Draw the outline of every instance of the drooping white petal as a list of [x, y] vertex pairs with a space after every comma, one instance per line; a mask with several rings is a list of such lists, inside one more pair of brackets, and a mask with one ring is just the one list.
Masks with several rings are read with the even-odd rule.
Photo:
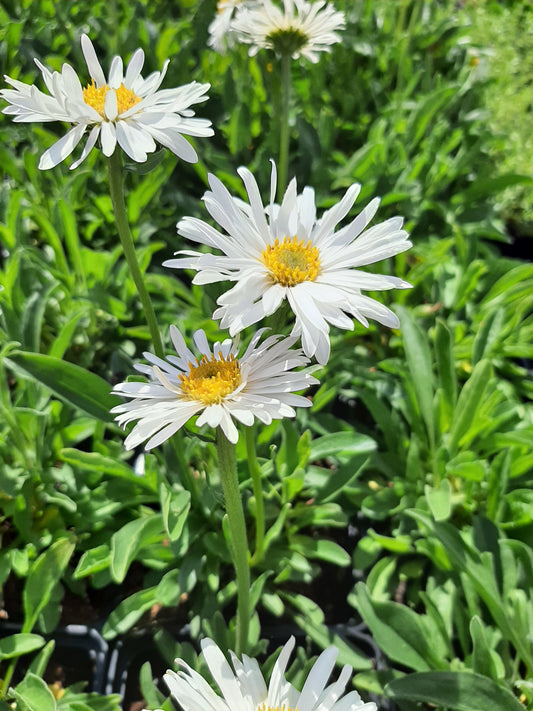
[[42, 170], [46, 170], [54, 167], [70, 155], [81, 139], [85, 131], [86, 125], [80, 124], [73, 128], [64, 136], [57, 141], [41, 155], [38, 168]]

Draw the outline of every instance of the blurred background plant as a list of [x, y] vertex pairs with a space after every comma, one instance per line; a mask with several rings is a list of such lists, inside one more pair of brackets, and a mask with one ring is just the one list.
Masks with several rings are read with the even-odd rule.
[[[533, 467], [531, 394], [533, 267], [524, 260], [531, 230], [531, 175], [527, 54], [533, 12], [529, 2], [337, 1], [348, 22], [341, 42], [316, 65], [295, 64], [289, 173], [315, 188], [320, 206], [326, 209], [355, 181], [363, 184], [356, 211], [375, 195], [382, 196], [379, 220], [403, 213], [415, 247], [382, 269], [411, 281], [413, 289], [385, 300], [401, 317], [402, 329], [390, 334], [375, 325], [333, 335], [332, 360], [321, 372], [311, 411], [257, 431], [257, 463], [265, 490], [265, 536], [261, 554], [252, 558], [251, 650], [263, 654], [294, 630], [306, 636], [309, 654], [334, 642], [340, 649], [339, 661], [355, 666], [357, 688], [377, 696], [379, 709], [421, 708], [515, 711], [532, 704]], [[95, 626], [111, 645], [129, 638], [155, 641], [159, 657], [147, 661], [123, 706], [144, 697], [149, 707], [171, 708], [151, 679], [178, 654], [196, 665], [196, 641], [208, 633], [224, 648], [231, 647], [235, 595], [227, 536], [218, 536], [224, 512], [212, 440], [185, 438], [182, 450], [169, 443], [151, 454], [123, 452], [121, 431], [112, 423], [110, 386], [125, 378], [150, 338], [117, 239], [102, 159], [96, 151], [72, 174], [65, 165], [41, 174], [37, 157], [58, 137], [56, 124], [16, 124], [2, 116], [0, 138], [3, 189], [0, 195], [0, 341], [0, 492], [2, 549], [0, 555], [3, 615], [20, 627], [0, 640], [2, 696], [30, 709], [115, 709], [120, 702], [109, 687], [90, 694], [64, 678], [60, 694], [50, 673], [56, 629], [72, 622]], [[164, 85], [175, 86], [196, 80], [213, 84], [201, 114], [213, 120], [215, 138], [196, 142], [200, 163], [187, 165], [167, 153], [150, 173], [127, 173], [127, 208], [145, 278], [161, 325], [179, 324], [185, 332], [218, 330], [210, 318], [220, 287], [191, 286], [190, 275], [171, 273], [159, 265], [181, 245], [174, 224], [185, 215], [206, 216], [200, 198], [213, 171], [235, 195], [244, 195], [235, 168], [246, 164], [266, 189], [278, 135], [269, 129], [279, 110], [280, 86], [273, 55], [249, 57], [243, 45], [222, 56], [206, 47], [213, 0], [123, 1], [17, 0], [0, 5], [0, 72], [30, 83], [38, 80], [33, 57], [58, 70], [64, 61], [81, 68], [80, 33], [88, 32], [102, 58], [146, 49], [146, 74], [172, 59]], [[236, 449], [251, 541], [260, 525], [242, 440]], [[352, 632], [362, 623], [374, 638], [378, 653]]]

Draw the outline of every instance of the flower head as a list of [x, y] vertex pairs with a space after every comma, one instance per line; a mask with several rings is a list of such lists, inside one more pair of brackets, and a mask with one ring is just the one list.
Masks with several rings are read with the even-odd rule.
[[61, 72], [52, 72], [35, 59], [49, 93], [44, 93], [35, 87], [5, 76], [5, 81], [14, 88], [0, 91], [0, 96], [10, 104], [2, 111], [20, 122], [64, 121], [74, 126], [42, 155], [39, 164], [40, 169], [52, 168], [69, 156], [84, 136], [86, 129], [91, 128], [81, 155], [69, 168], [74, 169], [85, 159], [99, 138], [104, 155], [111, 156], [118, 144], [131, 159], [137, 162], [145, 162], [148, 154], [156, 151], [156, 140], [186, 162], [197, 162], [197, 156], [194, 149], [184, 136], [211, 136], [213, 132], [210, 120], [195, 118], [190, 106], [207, 99], [206, 93], [210, 85], [193, 82], [174, 89], [159, 90], [170, 60], [165, 61], [161, 72], [154, 72], [145, 79], [140, 74], [144, 63], [144, 51], [137, 48], [124, 72], [122, 59], [117, 55], [113, 58], [107, 80], [91, 42], [87, 35], [82, 35], [81, 44], [90, 77], [89, 83], [83, 87], [74, 69], [65, 63]]
[[408, 289], [411, 285], [397, 277], [368, 273], [358, 268], [403, 252], [411, 246], [407, 233], [402, 228], [403, 218], [394, 217], [364, 230], [378, 209], [379, 199], [372, 200], [355, 219], [336, 231], [336, 226], [349, 212], [360, 190], [360, 185], [353, 184], [338, 203], [317, 219], [313, 188], [307, 187], [298, 195], [295, 179], [291, 180], [280, 206], [274, 203], [276, 188], [276, 171], [273, 163], [270, 203], [265, 209], [254, 176], [245, 168], [238, 169], [249, 196], [249, 204], [234, 198], [216, 177], [209, 175], [210, 190], [203, 196], [206, 208], [226, 233], [221, 233], [200, 219], [186, 217], [177, 224], [180, 235], [223, 252], [223, 256], [187, 251], [178, 252], [179, 258], [166, 261], [165, 266], [196, 269], [195, 283], [208, 283], [229, 280], [236, 284], [217, 300], [219, 307], [213, 315], [232, 335], [276, 311], [283, 301], [287, 300], [295, 316], [295, 323], [291, 335], [301, 337], [304, 353], [324, 365], [330, 359], [329, 324], [346, 329], [354, 329], [352, 317], [368, 327], [368, 317], [395, 329], [400, 322], [393, 312], [377, 301], [363, 294], [362, 290]]
[[270, 0], [264, 0], [253, 7], [240, 9], [231, 24], [231, 29], [239, 40], [250, 45], [249, 55], [254, 55], [262, 48], [273, 49], [278, 55], [287, 54], [296, 60], [301, 56], [313, 62], [318, 62], [318, 52], [329, 51], [329, 46], [341, 40], [337, 32], [345, 27], [345, 15], [323, 0], [312, 2], [305, 0], [283, 0], [283, 9]]
[[235, 17], [237, 9], [246, 5], [253, 5], [255, 0], [218, 0], [216, 9], [217, 13], [215, 17], [209, 25], [209, 34], [208, 45], [221, 54], [224, 54], [227, 48], [233, 47], [235, 40], [235, 34], [232, 29], [232, 22]]
[[135, 369], [149, 377], [149, 382], [124, 382], [114, 387], [114, 393], [132, 400], [115, 408], [111, 411], [118, 414], [116, 419], [122, 426], [133, 420], [139, 421], [125, 440], [126, 449], [130, 449], [147, 440], [146, 449], [150, 449], [167, 440], [191, 418], [199, 413], [197, 425], [220, 426], [229, 441], [235, 444], [239, 436], [233, 419], [250, 426], [255, 418], [268, 425], [272, 420], [295, 416], [294, 406], [311, 406], [308, 399], [294, 393], [318, 382], [308, 372], [292, 370], [309, 362], [299, 349], [290, 349], [297, 339], [271, 335], [260, 343], [264, 328], [255, 334], [242, 356], [238, 356], [238, 343], [229, 339], [216, 343], [210, 349], [204, 330], [196, 331], [193, 338], [200, 355], [196, 357], [189, 349], [178, 329], [172, 325], [169, 333], [178, 356], [169, 356], [164, 360], [149, 353], [143, 354], [151, 365], [136, 365]]
[[210, 639], [202, 639], [202, 653], [213, 678], [223, 695], [216, 694], [206, 680], [182, 660], [176, 660], [181, 669], [177, 672], [167, 671], [164, 678], [172, 694], [185, 711], [283, 711], [370, 711], [378, 711], [374, 702], [364, 703], [356, 691], [342, 695], [353, 671], [350, 666], [344, 666], [337, 680], [327, 686], [338, 653], [336, 648], [330, 647], [321, 654], [313, 666], [300, 692], [285, 679], [285, 671], [295, 642], [292, 636], [282, 649], [273, 669], [268, 687], [256, 660], [243, 655], [242, 662], [231, 652], [232, 668], [217, 645]]

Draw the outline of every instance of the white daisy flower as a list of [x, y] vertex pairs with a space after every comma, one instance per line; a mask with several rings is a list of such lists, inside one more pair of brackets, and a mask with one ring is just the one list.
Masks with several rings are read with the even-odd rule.
[[337, 31], [344, 29], [345, 23], [344, 13], [335, 10], [334, 6], [322, 0], [311, 2], [304, 0], [283, 0], [283, 9], [270, 0], [264, 0], [253, 7], [240, 10], [231, 24], [231, 28], [241, 42], [251, 45], [249, 54], [254, 55], [262, 48], [273, 49], [278, 55], [289, 54], [294, 60], [302, 56], [314, 63], [318, 61], [318, 52], [329, 51], [330, 45], [342, 41]]
[[235, 16], [237, 8], [247, 6], [251, 6], [255, 4], [255, 0], [219, 0], [216, 7], [217, 13], [215, 17], [210, 24], [208, 30], [209, 34], [208, 45], [220, 54], [224, 54], [226, 50], [233, 47], [235, 43], [235, 35], [232, 29], [232, 22]]
[[183, 160], [193, 163], [198, 160], [196, 152], [184, 136], [212, 136], [213, 132], [210, 120], [195, 118], [190, 106], [208, 98], [206, 92], [211, 85], [194, 82], [172, 89], [159, 90], [170, 60], [165, 61], [161, 72], [154, 72], [145, 79], [140, 75], [144, 62], [144, 51], [137, 48], [124, 72], [122, 59], [117, 55], [113, 58], [107, 80], [88, 36], [82, 35], [81, 44], [90, 77], [90, 83], [84, 88], [73, 68], [65, 63], [61, 72], [52, 72], [35, 59], [50, 95], [5, 75], [4, 80], [14, 88], [0, 91], [0, 96], [11, 104], [2, 111], [20, 122], [37, 122], [62, 121], [75, 125], [40, 157], [39, 169], [48, 169], [55, 166], [71, 154], [89, 128], [89, 134], [81, 155], [69, 168], [74, 170], [87, 156], [99, 138], [104, 156], [112, 156], [117, 143], [131, 159], [141, 163], [146, 161], [148, 154], [156, 151], [156, 141], [169, 149]]
[[177, 353], [162, 359], [149, 353], [143, 353], [151, 365], [135, 365], [136, 370], [149, 377], [149, 382], [124, 382], [114, 387], [113, 393], [132, 400], [113, 409], [118, 423], [124, 426], [131, 421], [139, 420], [125, 441], [125, 448], [132, 449], [147, 439], [146, 449], [152, 449], [168, 439], [192, 417], [199, 413], [197, 426], [206, 424], [213, 428], [220, 426], [228, 440], [237, 443], [238, 433], [234, 419], [248, 426], [253, 424], [254, 417], [266, 424], [271, 424], [272, 420], [295, 416], [294, 407], [307, 407], [312, 404], [307, 398], [293, 393], [319, 382], [306, 371], [293, 372], [293, 368], [306, 365], [308, 361], [299, 349], [290, 349], [297, 339], [273, 335], [258, 343], [266, 328], [255, 334], [242, 356], [238, 356], [238, 343], [228, 339], [214, 344], [211, 351], [204, 330], [195, 331], [193, 339], [200, 354], [198, 358], [189, 350], [179, 330], [171, 325], [170, 336]]
[[326, 649], [315, 662], [300, 693], [285, 677], [286, 668], [295, 642], [292, 636], [282, 649], [272, 671], [268, 687], [256, 660], [244, 655], [241, 661], [231, 652], [232, 668], [217, 645], [210, 639], [201, 640], [202, 653], [213, 678], [223, 695], [218, 695], [204, 678], [181, 659], [175, 660], [181, 668], [177, 673], [169, 670], [164, 676], [167, 686], [184, 711], [281, 711], [361, 711], [378, 711], [374, 702], [364, 703], [355, 689], [342, 696], [353, 670], [349, 665], [344, 666], [337, 680], [327, 686], [339, 651], [333, 647]]
[[290, 182], [280, 206], [273, 202], [276, 191], [276, 168], [272, 162], [270, 205], [264, 207], [256, 181], [250, 171], [243, 167], [238, 170], [248, 192], [249, 204], [234, 198], [215, 176], [209, 175], [210, 191], [206, 192], [203, 199], [209, 213], [226, 232], [221, 233], [202, 220], [186, 217], [177, 224], [179, 235], [224, 252], [223, 256], [186, 250], [175, 253], [184, 256], [164, 262], [165, 266], [197, 270], [194, 283], [203, 284], [229, 280], [237, 283], [217, 300], [219, 307], [213, 315], [232, 335], [274, 313], [286, 298], [294, 314], [295, 322], [291, 335], [301, 337], [304, 353], [322, 364], [327, 363], [330, 353], [329, 324], [353, 331], [353, 317], [368, 328], [368, 317], [394, 329], [400, 326], [397, 316], [381, 303], [363, 294], [362, 290], [410, 289], [410, 284], [400, 278], [365, 272], [358, 268], [398, 254], [412, 246], [403, 227], [403, 218], [394, 217], [364, 230], [378, 209], [379, 199], [374, 199], [348, 224], [335, 232], [335, 227], [349, 212], [360, 190], [360, 185], [353, 184], [338, 203], [317, 219], [314, 191], [308, 186], [298, 196], [295, 178]]

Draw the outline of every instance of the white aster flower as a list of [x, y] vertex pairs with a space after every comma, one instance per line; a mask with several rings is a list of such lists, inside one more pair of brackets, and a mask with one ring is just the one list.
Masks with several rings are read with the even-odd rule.
[[46, 94], [35, 87], [5, 76], [5, 81], [14, 88], [0, 91], [0, 96], [11, 104], [2, 111], [20, 122], [64, 121], [74, 126], [41, 156], [39, 169], [48, 169], [55, 166], [71, 154], [89, 128], [89, 134], [81, 155], [69, 168], [74, 169], [85, 159], [100, 138], [103, 154], [110, 157], [118, 144], [131, 159], [137, 162], [146, 162], [147, 154], [156, 151], [156, 140], [186, 162], [196, 162], [198, 158], [194, 149], [184, 136], [213, 136], [210, 120], [193, 118], [194, 112], [189, 106], [208, 99], [206, 92], [211, 85], [194, 82], [172, 89], [159, 90], [170, 60], [165, 61], [161, 72], [154, 72], [145, 79], [140, 75], [145, 60], [143, 49], [136, 49], [124, 73], [122, 60], [118, 55], [113, 58], [107, 80], [98, 59], [92, 43], [86, 35], [82, 35], [81, 44], [91, 81], [84, 89], [73, 67], [64, 63], [61, 73], [52, 72], [35, 59], [50, 94]]
[[235, 34], [232, 29], [232, 22], [239, 7], [250, 6], [255, 4], [255, 0], [219, 0], [216, 7], [217, 13], [215, 17], [210, 24], [208, 30], [209, 34], [208, 45], [221, 54], [225, 53], [226, 49], [234, 47], [235, 41]]
[[243, 167], [238, 170], [248, 192], [249, 204], [234, 198], [215, 176], [209, 175], [210, 191], [206, 192], [203, 199], [210, 214], [226, 232], [221, 233], [202, 220], [186, 217], [177, 224], [179, 235], [224, 252], [223, 256], [186, 250], [175, 253], [184, 256], [164, 262], [165, 266], [197, 270], [194, 283], [203, 284], [229, 280], [237, 283], [217, 300], [219, 307], [213, 315], [232, 335], [274, 313], [286, 298], [294, 314], [295, 322], [291, 335], [301, 337], [304, 353], [322, 364], [327, 363], [330, 353], [329, 324], [353, 331], [353, 317], [368, 328], [368, 317], [394, 329], [400, 325], [397, 316], [381, 303], [363, 294], [362, 290], [404, 289], [412, 286], [400, 278], [364, 272], [358, 268], [398, 254], [412, 246], [403, 227], [403, 218], [394, 217], [364, 230], [378, 209], [379, 199], [374, 199], [348, 224], [335, 232], [335, 227], [349, 212], [360, 190], [360, 185], [353, 184], [338, 203], [317, 219], [314, 190], [307, 186], [298, 196], [295, 178], [290, 182], [280, 206], [273, 202], [276, 191], [276, 170], [273, 162], [270, 203], [265, 209], [255, 179], [249, 170]]
[[306, 407], [312, 404], [307, 398], [294, 393], [319, 382], [306, 371], [292, 371], [293, 368], [306, 365], [308, 360], [299, 349], [290, 349], [297, 339], [273, 335], [259, 342], [265, 329], [259, 330], [254, 336], [242, 356], [238, 356], [238, 343], [228, 339], [214, 344], [211, 351], [204, 330], [194, 332], [193, 340], [200, 354], [198, 358], [189, 350], [179, 330], [171, 325], [170, 336], [177, 353], [162, 359], [148, 353], [143, 354], [151, 365], [136, 365], [135, 369], [149, 377], [149, 382], [124, 382], [114, 387], [113, 393], [132, 400], [113, 409], [118, 423], [124, 426], [131, 421], [139, 420], [125, 441], [126, 448], [130, 449], [147, 440], [146, 449], [152, 449], [168, 439], [192, 417], [199, 413], [197, 426], [206, 424], [213, 428], [220, 426], [228, 440], [237, 443], [238, 432], [233, 420], [237, 420], [247, 426], [252, 425], [255, 417], [265, 424], [271, 424], [272, 420], [295, 416], [294, 406]]
[[181, 669], [177, 672], [167, 671], [164, 678], [173, 696], [185, 711], [273, 711], [378, 711], [374, 702], [364, 703], [358, 693], [353, 690], [343, 696], [344, 691], [353, 670], [349, 665], [344, 666], [337, 680], [327, 685], [335, 664], [338, 652], [336, 648], [330, 647], [321, 654], [313, 666], [300, 693], [285, 677], [285, 671], [295, 642], [292, 636], [282, 649], [272, 671], [268, 688], [256, 660], [244, 655], [241, 661], [231, 652], [232, 668], [217, 645], [210, 639], [201, 640], [202, 653], [213, 678], [223, 695], [218, 695], [203, 677], [182, 660], [176, 660]]
[[250, 45], [249, 55], [254, 55], [262, 48], [273, 49], [278, 55], [289, 54], [294, 60], [302, 56], [314, 63], [318, 61], [318, 52], [329, 51], [330, 45], [342, 41], [337, 31], [345, 28], [345, 15], [323, 0], [312, 2], [305, 0], [283, 0], [283, 9], [270, 0], [264, 0], [253, 7], [240, 10], [231, 24], [231, 28], [239, 40]]

